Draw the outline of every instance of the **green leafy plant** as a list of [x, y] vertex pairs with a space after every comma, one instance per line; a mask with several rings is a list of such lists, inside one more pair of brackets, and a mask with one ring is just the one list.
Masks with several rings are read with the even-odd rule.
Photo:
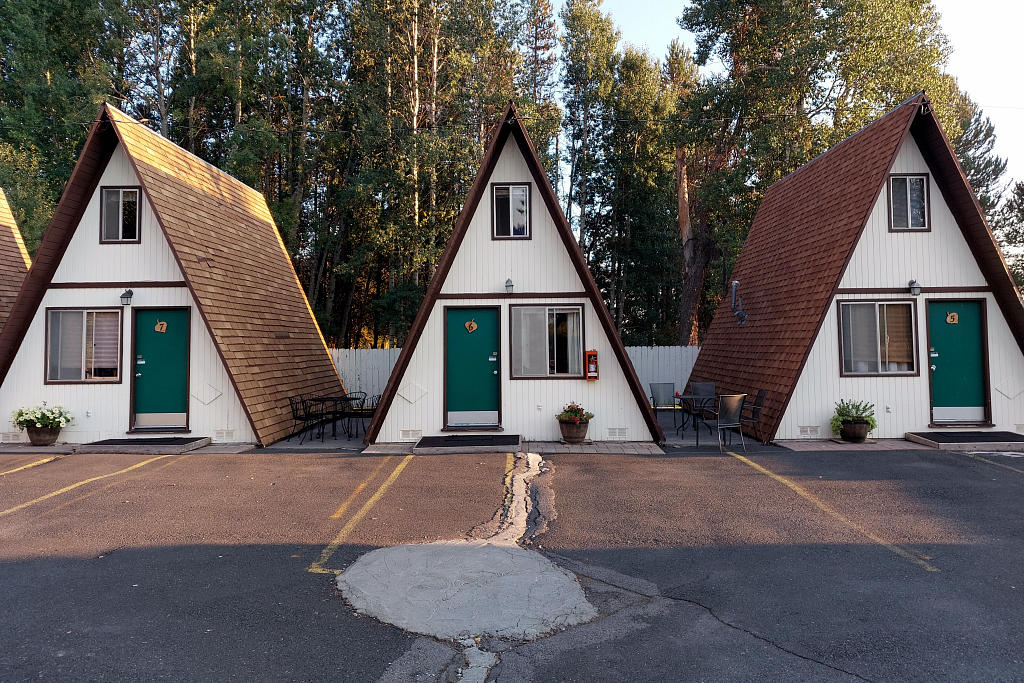
[[862, 420], [867, 422], [869, 426], [869, 431], [873, 431], [877, 426], [877, 422], [874, 416], [874, 404], [864, 401], [856, 401], [843, 399], [835, 403], [835, 413], [831, 420], [831, 429], [834, 434], [839, 434], [844, 420]]
[[573, 402], [566, 405], [562, 411], [555, 416], [559, 421], [576, 423], [587, 422], [594, 417], [593, 413], [587, 411], [577, 403]]
[[44, 401], [41, 405], [30, 408], [22, 407], [12, 412], [11, 421], [21, 432], [28, 427], [53, 428], [62, 428], [71, 423], [73, 418], [70, 412], [61, 406], [57, 405], [50, 407]]

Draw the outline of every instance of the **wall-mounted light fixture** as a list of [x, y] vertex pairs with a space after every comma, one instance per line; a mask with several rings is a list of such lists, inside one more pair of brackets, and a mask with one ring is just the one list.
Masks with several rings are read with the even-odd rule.
[[733, 280], [731, 283], [731, 305], [732, 311], [737, 318], [738, 324], [742, 325], [747, 321], [748, 315], [743, 311], [742, 298], [738, 296], [739, 281]]
[[505, 288], [506, 294], [510, 295], [513, 293], [514, 285], [513, 281], [510, 278], [505, 281]]
[[908, 284], [908, 289], [911, 295], [916, 297], [920, 295], [922, 290], [921, 286], [916, 280], [912, 279]]
[[120, 299], [122, 306], [130, 306], [134, 293], [132, 289], [127, 289], [120, 295]]

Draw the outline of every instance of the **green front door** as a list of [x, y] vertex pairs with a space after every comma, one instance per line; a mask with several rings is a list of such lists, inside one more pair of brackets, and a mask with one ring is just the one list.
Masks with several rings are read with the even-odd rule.
[[983, 303], [979, 301], [959, 300], [928, 301], [928, 333], [929, 345], [928, 358], [931, 386], [932, 419], [935, 423], [987, 422], [986, 407], [987, 387], [985, 375], [985, 348]]
[[187, 426], [189, 325], [189, 309], [135, 309], [134, 343], [133, 426], [137, 428], [167, 427], [180, 428]]
[[446, 426], [497, 426], [499, 422], [501, 364], [500, 360], [499, 308], [451, 308], [445, 308], [445, 396]]

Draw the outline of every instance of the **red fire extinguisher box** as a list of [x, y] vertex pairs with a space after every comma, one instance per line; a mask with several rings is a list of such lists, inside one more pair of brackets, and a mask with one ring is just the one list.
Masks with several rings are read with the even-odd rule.
[[595, 381], [599, 379], [599, 373], [598, 354], [597, 350], [589, 350], [585, 352], [586, 370], [586, 379], [589, 381]]

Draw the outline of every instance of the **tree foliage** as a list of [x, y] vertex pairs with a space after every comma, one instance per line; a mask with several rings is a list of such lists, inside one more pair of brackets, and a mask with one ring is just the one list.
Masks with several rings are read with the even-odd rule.
[[261, 191], [266, 197], [325, 334], [337, 345], [384, 346], [401, 345], [479, 165], [493, 126], [510, 100], [521, 112], [621, 335], [631, 344], [697, 342], [716, 305], [765, 187], [921, 89], [927, 90], [990, 219], [1007, 245], [1019, 245], [1024, 189], [1016, 186], [999, 206], [1006, 162], [993, 154], [993, 125], [945, 71], [949, 46], [930, 0], [806, 0], [782, 3], [751, 0], [693, 0], [682, 9], [679, 23], [696, 37], [693, 55], [676, 40], [661, 59], [621, 43], [619, 31], [599, 0], [565, 0], [556, 18], [553, 0], [450, 2], [446, 0], [38, 0], [0, 3], [0, 177], [31, 250], [36, 247], [101, 102], [110, 101], [177, 143]]

